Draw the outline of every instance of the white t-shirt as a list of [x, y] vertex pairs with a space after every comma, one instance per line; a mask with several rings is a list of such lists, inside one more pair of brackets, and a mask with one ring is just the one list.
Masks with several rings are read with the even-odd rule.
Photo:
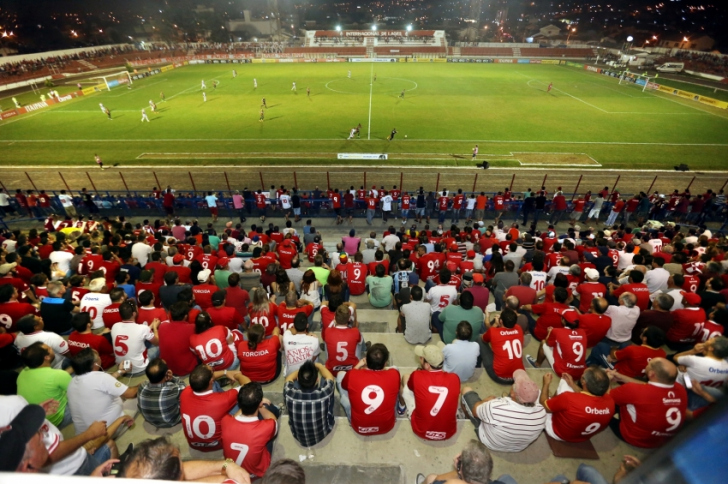
[[[728, 361], [724, 359], [722, 360], [693, 355], [688, 355], [677, 358], [677, 363], [686, 367], [687, 373], [692, 381], [696, 381], [703, 385], [714, 387], [720, 387], [725, 380], [728, 380]], [[685, 385], [683, 372], [679, 372], [677, 380], [681, 385]]]
[[10, 253], [14, 253], [16, 251], [17, 241], [8, 239], [4, 241], [3, 240], [2, 246], [6, 251]]
[[427, 298], [431, 306], [431, 313], [439, 312], [456, 300], [457, 296], [457, 288], [449, 285], [437, 285], [430, 289], [427, 294]]
[[382, 243], [385, 253], [390, 251], [394, 249], [396, 245], [400, 241], [399, 237], [393, 234], [388, 235], [382, 239]]
[[569, 273], [569, 267], [563, 266], [554, 266], [548, 271], [547, 276], [549, 281], [549, 285], [552, 285], [554, 281], [556, 275], [560, 273], [561, 274], [568, 275]]
[[58, 263], [59, 270], [63, 271], [64, 273], [68, 273], [70, 269], [70, 261], [74, 258], [74, 254], [64, 251], [52, 251], [49, 256], [51, 263]]
[[91, 424], [96, 421], [105, 421], [107, 426], [123, 415], [121, 395], [126, 391], [128, 387], [109, 374], [101, 371], [94, 371], [72, 378], [67, 389], [68, 404], [73, 418], [76, 436], [88, 429]]
[[136, 258], [140, 265], [144, 267], [148, 261], [148, 257], [153, 251], [152, 247], [142, 242], [136, 242], [132, 247], [131, 251], [132, 257]]
[[291, 199], [290, 195], [286, 194], [282, 194], [280, 197], [280, 201], [282, 206], [282, 208], [286, 209], [291, 208]]
[[217, 197], [213, 195], [209, 195], [205, 197], [208, 207], [215, 207], [217, 206], [216, 201], [217, 203]]
[[530, 287], [535, 290], [539, 291], [544, 289], [546, 285], [547, 276], [546, 272], [542, 271], [529, 271], [532, 277], [532, 282], [531, 280]]
[[392, 197], [389, 195], [387, 195], [382, 198], [382, 207], [383, 211], [391, 211], [392, 208], [391, 205], [393, 201]]
[[130, 360], [132, 364], [132, 368], [131, 373], [136, 374], [145, 370], [149, 362], [145, 341], [151, 341], [155, 336], [153, 331], [148, 326], [137, 324], [134, 322], [125, 323], [121, 322], [115, 324], [112, 328], [111, 333], [116, 362], [118, 364], [126, 360]]
[[92, 329], [98, 329], [104, 327], [103, 317], [102, 313], [105, 308], [112, 304], [109, 294], [95, 293], [88, 293], [82, 297], [80, 305], [81, 311], [89, 313], [92, 321]]
[[0, 206], [5, 207], [9, 206], [9, 198], [7, 194], [3, 192], [0, 192]]
[[318, 337], [304, 334], [294, 334], [288, 329], [283, 336], [283, 347], [285, 355], [285, 375], [287, 376], [300, 368], [306, 360], [310, 360], [317, 356], [320, 352], [319, 342]]
[[468, 198], [467, 201], [466, 210], [473, 210], [475, 206], [477, 200], [474, 198]]
[[618, 267], [617, 265], [618, 270], [625, 270], [628, 266], [632, 265], [632, 260], [635, 254], [623, 251], [619, 251], [619, 256]]
[[55, 356], [52, 367], [56, 369], [60, 369], [64, 359], [64, 355], [67, 353], [69, 348], [67, 342], [62, 337], [55, 333], [43, 331], [39, 331], [28, 335], [19, 332], [14, 343], [18, 351], [28, 347], [37, 342], [42, 342], [53, 349]]
[[[83, 447], [79, 447], [76, 451], [67, 456], [63, 459], [50, 466], [44, 467], [43, 472], [56, 475], [73, 475], [81, 466], [85, 460], [88, 452]], [[28, 403], [23, 397], [16, 395], [10, 396], [0, 396], [0, 427], [4, 427], [10, 424], [12, 421]], [[46, 419], [41, 427], [43, 443], [47, 450], [49, 455], [54, 453], [63, 439], [61, 432], [51, 423]]]
[[669, 311], [673, 311], [679, 309], [683, 309], [684, 307], [682, 303], [682, 294], [681, 296], [682, 289], [675, 288], [671, 290], [664, 290], [660, 291], [650, 294], [650, 301], [654, 301], [658, 295], [665, 293], [673, 297], [673, 304]]
[[73, 206], [73, 201], [72, 197], [66, 194], [61, 194], [57, 196], [60, 202], [64, 208]]

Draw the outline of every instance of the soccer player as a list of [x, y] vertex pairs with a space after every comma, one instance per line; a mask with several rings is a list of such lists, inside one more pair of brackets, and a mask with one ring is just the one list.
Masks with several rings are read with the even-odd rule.
[[202, 93], [203, 97], [203, 102], [206, 102], [206, 92], [204, 92]]
[[374, 83], [377, 79], [377, 75], [378, 74], [374, 73], [373, 79]]
[[359, 123], [356, 128], [356, 132], [357, 138], [360, 138], [361, 136], [361, 127], [362, 127], [361, 123]]
[[204, 80], [202, 80], [201, 83], [201, 88], [202, 90], [206, 89], [206, 85]]
[[102, 160], [98, 154], [95, 154], [94, 156], [95, 162], [99, 165], [100, 169], [104, 169]]
[[350, 80], [351, 78], [351, 72], [349, 69], [347, 76]]
[[553, 84], [554, 83], [549, 83], [547, 90], [547, 92], [550, 92], [552, 88]]
[[293, 91], [297, 93], [296, 83], [294, 82], [292, 83], [292, 87], [291, 91]]
[[311, 98], [310, 97], [310, 87], [307, 87], [307, 97]]
[[254, 78], [253, 81], [254, 89], [257, 89], [258, 85], [257, 87], [257, 79]]
[[232, 70], [233, 78], [236, 78], [237, 77], [237, 73], [235, 69]]
[[102, 104], [104, 103], [99, 103], [100, 108], [102, 113], [106, 113], [106, 109], [104, 105]]
[[396, 129], [397, 128], [393, 128], [390, 134], [387, 138], [388, 142], [389, 141], [393, 140], [395, 136], [398, 132]]
[[399, 98], [404, 99], [405, 95], [405, 91], [407, 91], [403, 89], [400, 95], [399, 94]]
[[146, 113], [145, 109], [142, 109], [141, 112], [142, 115], [141, 122], [143, 122], [146, 120], [147, 122], [151, 122], [150, 121]]
[[151, 100], [149, 100], [149, 104], [152, 112], [156, 112], [156, 104]]
[[264, 120], [264, 111], [262, 108], [260, 112], [259, 122], [263, 122]]
[[213, 83], [213, 89], [217, 89], [216, 88], [218, 84], [218, 82], [214, 80]]
[[266, 99], [263, 96], [262, 101], [261, 107], [267, 109]]
[[356, 133], [356, 128], [352, 128], [350, 131], [350, 134], [347, 140], [353, 139]]
[[165, 96], [163, 91], [161, 92], [160, 93], [160, 98], [162, 102], [165, 102], [166, 101]]

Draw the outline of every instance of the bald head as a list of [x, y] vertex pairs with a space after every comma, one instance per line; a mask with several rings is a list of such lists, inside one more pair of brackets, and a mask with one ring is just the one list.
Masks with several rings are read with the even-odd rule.
[[647, 372], [649, 380], [668, 385], [674, 384], [677, 376], [677, 369], [676, 365], [664, 358], [654, 358], [648, 363]]
[[608, 307], [608, 301], [604, 298], [594, 298], [591, 304], [592, 312], [596, 314], [604, 314]]
[[624, 292], [619, 298], [619, 301], [620, 305], [624, 305], [625, 307], [632, 308], [636, 306], [637, 300], [636, 296], [632, 293], [628, 292]]

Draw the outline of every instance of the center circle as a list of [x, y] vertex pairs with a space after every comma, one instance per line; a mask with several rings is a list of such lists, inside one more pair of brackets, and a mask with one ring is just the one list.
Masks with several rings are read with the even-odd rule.
[[[370, 78], [365, 79], [363, 82], [356, 79], [342, 78], [336, 78], [325, 83], [325, 87], [331, 91], [343, 94], [368, 94], [370, 86]], [[381, 93], [383, 88], [387, 94], [397, 95], [403, 91], [412, 91], [418, 88], [418, 84], [414, 81], [404, 78], [382, 77], [378, 77], [374, 84], [375, 92]]]

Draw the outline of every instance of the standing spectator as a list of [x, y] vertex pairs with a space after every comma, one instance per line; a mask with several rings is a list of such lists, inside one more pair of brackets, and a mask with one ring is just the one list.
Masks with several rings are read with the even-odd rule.
[[335, 397], [335, 378], [323, 364], [306, 361], [300, 368], [289, 375], [286, 379], [283, 391], [285, 404], [289, 415], [289, 424], [292, 435], [301, 446], [308, 447], [318, 444], [333, 430], [335, 424], [334, 413]]
[[566, 199], [562, 192], [558, 191], [555, 195], [552, 201], [552, 213], [548, 223], [554, 225], [558, 224], [561, 220], [567, 208], [567, 204]]
[[180, 423], [182, 419], [180, 411], [180, 395], [186, 386], [184, 382], [174, 376], [164, 360], [157, 358], [150, 362], [145, 371], [148, 381], [140, 383], [138, 393], [138, 408], [144, 419], [156, 428], [170, 428]]
[[[458, 324], [456, 331], [456, 338], [451, 344], [442, 346], [442, 352], [444, 359], [444, 364], [443, 368], [445, 372], [457, 374], [461, 383], [471, 378], [478, 363], [478, 359], [480, 355], [480, 351], [478, 343], [472, 342], [472, 328], [468, 322], [464, 321]], [[441, 341], [439, 344], [444, 345]]]
[[480, 349], [484, 368], [491, 379], [497, 383], [506, 385], [513, 383], [513, 374], [516, 370], [523, 369], [523, 355], [524, 337], [522, 329], [517, 323], [518, 315], [510, 309], [504, 309], [482, 336], [483, 345]]
[[71, 375], [65, 371], [53, 368], [52, 364], [55, 356], [53, 348], [39, 340], [26, 348], [22, 354], [23, 361], [28, 366], [22, 370], [18, 376], [17, 383], [18, 394], [32, 404], [40, 404], [50, 399], [58, 402], [57, 410], [52, 414], [48, 416], [48, 420], [57, 427], [61, 429], [72, 423], [72, 415], [68, 406], [67, 389], [71, 379]]
[[240, 222], [243, 223], [246, 221], [245, 212], [245, 201], [243, 197], [237, 189], [232, 197], [233, 207], [237, 213], [239, 217]]

